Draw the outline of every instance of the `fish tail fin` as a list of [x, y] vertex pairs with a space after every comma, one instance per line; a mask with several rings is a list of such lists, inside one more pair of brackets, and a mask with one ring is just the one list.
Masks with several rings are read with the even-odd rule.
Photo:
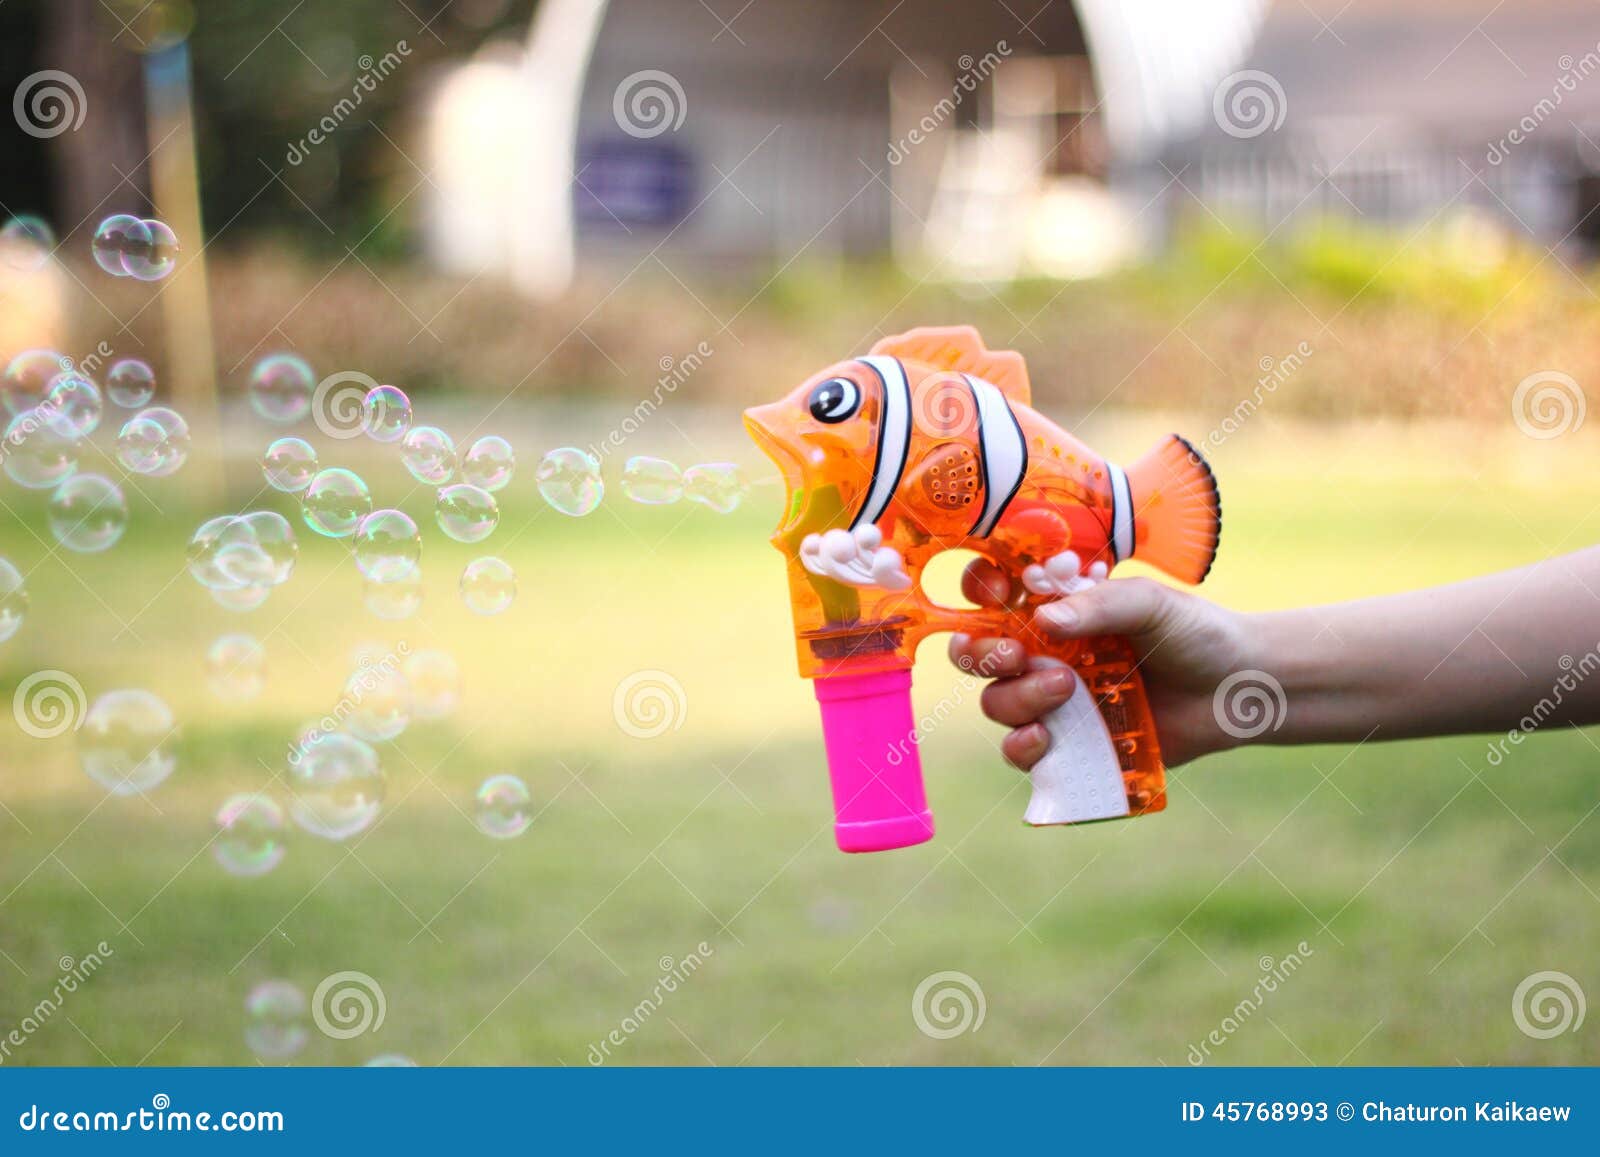
[[1175, 434], [1167, 437], [1126, 470], [1133, 511], [1134, 555], [1176, 579], [1193, 585], [1205, 579], [1215, 559], [1220, 536], [1221, 518], [1220, 497], [1214, 475], [1203, 457], [1187, 440]]

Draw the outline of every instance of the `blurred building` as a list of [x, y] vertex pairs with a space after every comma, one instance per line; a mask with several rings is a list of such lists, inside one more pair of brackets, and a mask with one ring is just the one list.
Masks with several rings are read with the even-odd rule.
[[1162, 158], [1167, 170], [1182, 177], [1163, 194], [1172, 216], [1193, 200], [1225, 220], [1244, 220], [1269, 231], [1302, 219], [1332, 215], [1378, 225], [1411, 226], [1464, 211], [1545, 244], [1600, 240], [1600, 143], [1600, 9], [1581, 0], [1527, 0], [1505, 5], [1459, 0], [1420, 0], [1402, 5], [1374, 0], [1273, 4], [1239, 73], [1218, 89], [1203, 133], [1170, 145]]
[[1174, 139], [1201, 127], [1218, 81], [1238, 64], [1251, 43], [1263, 1], [1091, 0], [862, 3], [857, 0], [544, 0], [524, 51], [495, 50], [459, 69], [437, 92], [431, 124], [435, 194], [428, 225], [432, 253], [461, 272], [501, 269], [533, 290], [558, 290], [570, 277], [575, 256], [630, 265], [655, 255], [706, 262], [765, 262], [889, 253], [933, 273], [964, 277], [1092, 274], [1127, 258], [1159, 224], [1142, 212], [1142, 170]]

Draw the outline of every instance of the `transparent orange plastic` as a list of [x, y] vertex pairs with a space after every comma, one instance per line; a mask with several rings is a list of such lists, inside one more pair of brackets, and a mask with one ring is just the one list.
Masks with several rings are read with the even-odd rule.
[[[1173, 435], [1124, 472], [1031, 408], [1026, 367], [1020, 354], [988, 350], [971, 327], [918, 329], [880, 342], [867, 357], [830, 365], [777, 402], [746, 411], [747, 430], [783, 473], [788, 489], [784, 514], [771, 542], [786, 557], [800, 673], [811, 680], [909, 669], [918, 644], [931, 633], [948, 632], [1016, 638], [1034, 655], [1067, 663], [1091, 693], [1120, 763], [1130, 816], [1163, 809], [1166, 799], [1162, 756], [1134, 654], [1125, 641], [1111, 637], [1061, 643], [1033, 631], [1033, 610], [1056, 596], [1050, 581], [1071, 571], [1087, 582], [1134, 554], [1184, 582], [1199, 582], [1210, 568], [1220, 531], [1220, 505], [1211, 471], [1188, 443]], [[921, 591], [921, 573], [936, 553], [972, 549], [1012, 576], [1010, 601], [1000, 608], [962, 609], [935, 604]]]

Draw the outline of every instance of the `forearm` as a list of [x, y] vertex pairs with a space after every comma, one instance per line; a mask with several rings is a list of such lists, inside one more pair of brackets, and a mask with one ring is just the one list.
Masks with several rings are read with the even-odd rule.
[[1249, 616], [1252, 663], [1281, 683], [1287, 696], [1283, 727], [1259, 736], [1262, 742], [1299, 743], [1510, 730], [1528, 716], [1543, 722], [1586, 724], [1600, 721], [1600, 547], [1449, 586], [1342, 604]]

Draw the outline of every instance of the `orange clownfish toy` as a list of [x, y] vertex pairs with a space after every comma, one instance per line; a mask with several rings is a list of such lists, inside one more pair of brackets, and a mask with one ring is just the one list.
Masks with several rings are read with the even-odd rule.
[[[910, 693], [911, 662], [920, 639], [942, 630], [1014, 637], [1025, 643], [1037, 664], [1067, 663], [1080, 677], [1072, 699], [1045, 718], [1051, 750], [1033, 771], [1028, 824], [1056, 825], [1142, 814], [1165, 806], [1164, 768], [1134, 656], [1125, 641], [1112, 638], [1055, 642], [1034, 634], [1029, 623], [1035, 606], [1103, 580], [1115, 564], [1134, 556], [1185, 583], [1201, 582], [1214, 561], [1220, 533], [1220, 500], [1212, 471], [1190, 443], [1172, 434], [1126, 470], [1104, 459], [1031, 407], [1027, 366], [1019, 353], [987, 350], [974, 328], [924, 327], [878, 342], [867, 356], [828, 366], [778, 402], [746, 411], [746, 429], [783, 472], [788, 488], [785, 513], [771, 541], [786, 556], [801, 675], [813, 680], [822, 711], [835, 808], [835, 839], [845, 851], [883, 850], [923, 842], [934, 834], [922, 782]], [[1013, 599], [1002, 608], [958, 609], [934, 603], [919, 588], [920, 573], [934, 553], [963, 548], [984, 555], [1012, 576]]]

